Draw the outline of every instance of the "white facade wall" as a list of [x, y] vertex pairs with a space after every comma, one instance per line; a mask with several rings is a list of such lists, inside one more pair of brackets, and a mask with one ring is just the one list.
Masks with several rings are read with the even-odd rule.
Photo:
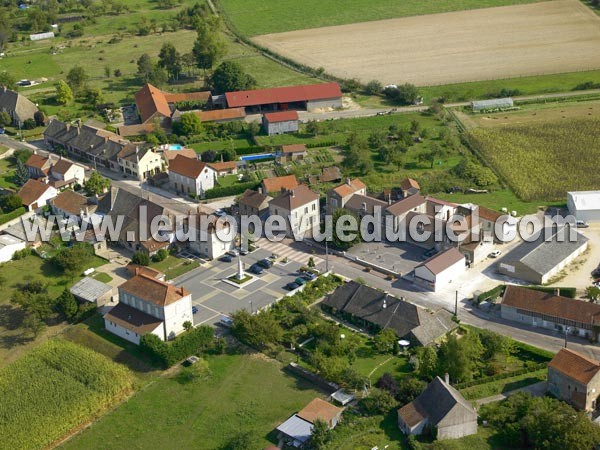
[[66, 172], [65, 174], [59, 174], [53, 173], [53, 177], [59, 180], [67, 181], [68, 180], [75, 179], [78, 184], [83, 185], [85, 181], [85, 171], [84, 167], [76, 164], [72, 164], [70, 168]]
[[184, 322], [188, 321], [193, 323], [192, 304], [191, 294], [190, 294], [178, 301], [169, 305], [164, 308], [164, 324], [166, 336], [167, 339], [172, 339], [185, 330], [183, 326]]
[[325, 99], [307, 101], [307, 111], [313, 111], [317, 109], [323, 109], [334, 108], [332, 109], [341, 108], [343, 106], [341, 97], [337, 97], [339, 98]]
[[556, 275], [572, 262], [579, 256], [587, 250], [589, 241], [586, 241], [585, 244], [580, 247], [573, 253], [563, 260], [550, 271], [543, 275], [541, 279], [541, 284], [545, 284]]
[[34, 211], [43, 207], [47, 205], [49, 200], [55, 198], [58, 194], [58, 190], [49, 185], [45, 192], [39, 197], [35, 203], [26, 208], [30, 211]]
[[272, 205], [269, 206], [269, 214], [285, 217], [286, 221], [287, 235], [290, 237], [294, 237], [294, 233], [301, 236], [315, 227], [319, 226], [319, 220], [320, 216], [319, 211], [319, 201], [317, 198], [316, 200], [306, 204], [298, 208], [289, 211], [280, 207]]
[[0, 263], [6, 262], [11, 260], [15, 252], [26, 248], [26, 241], [20, 241], [19, 243], [0, 246]]
[[278, 122], [270, 123], [265, 121], [265, 127], [268, 135], [274, 135], [286, 133], [297, 132], [299, 128], [299, 120], [294, 120], [292, 121]]
[[[140, 343], [141, 336], [136, 333], [118, 325], [105, 318], [104, 320], [105, 324], [105, 329], [110, 332], [124, 339], [137, 345]], [[164, 340], [163, 338], [162, 323], [151, 333], [157, 335], [160, 339]]]
[[178, 174], [179, 173], [169, 172], [169, 182], [171, 186], [175, 191], [202, 197], [207, 190], [214, 188], [214, 183], [216, 171], [208, 166], [203, 169], [201, 174], [195, 179]]
[[425, 283], [421, 283], [435, 292], [443, 288], [465, 272], [466, 268], [464, 254], [462, 259], [447, 268], [438, 274], [434, 274], [425, 266], [416, 267], [414, 270], [415, 277], [425, 281]]
[[582, 193], [572, 192], [574, 193], [569, 192], [567, 195], [567, 203], [568, 209], [570, 214], [576, 217], [577, 220], [582, 220], [588, 222], [600, 222], [600, 208], [578, 209], [574, 199], [575, 196], [580, 196], [584, 195], [590, 199], [590, 202], [600, 203], [600, 191], [595, 191], [584, 194]]

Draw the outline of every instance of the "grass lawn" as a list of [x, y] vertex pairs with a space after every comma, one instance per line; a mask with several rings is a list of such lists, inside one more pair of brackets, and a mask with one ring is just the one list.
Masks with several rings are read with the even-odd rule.
[[251, 141], [247, 137], [243, 136], [241, 136], [234, 138], [225, 140], [213, 141], [209, 141], [188, 145], [198, 153], [201, 153], [208, 150], [220, 151], [226, 148], [232, 148], [236, 149], [249, 147], [253, 145]]
[[238, 176], [237, 174], [233, 174], [231, 175], [227, 175], [217, 178], [217, 182], [220, 187], [224, 187], [231, 186], [237, 183], [238, 183]]
[[474, 400], [488, 397], [511, 391], [517, 389], [542, 381], [545, 381], [547, 377], [547, 369], [541, 369], [536, 371], [513, 377], [466, 388], [460, 390], [461, 394], [468, 400]]
[[191, 262], [185, 259], [170, 255], [164, 260], [159, 262], [151, 262], [149, 266], [164, 273], [165, 273], [167, 281], [168, 280], [175, 278], [200, 266], [199, 262], [195, 260]]
[[113, 278], [108, 274], [104, 272], [97, 272], [91, 277], [99, 281], [105, 283], [109, 283], [111, 282]]
[[66, 449], [142, 448], [165, 449], [221, 449], [233, 437], [240, 433], [250, 433], [252, 443], [259, 449], [276, 442], [271, 433], [275, 427], [320, 394], [304, 383], [282, 372], [279, 363], [267, 360], [260, 354], [247, 355], [226, 355], [207, 358], [210, 372], [208, 376], [191, 380], [178, 375], [162, 378], [138, 393], [133, 398], [63, 445]]
[[3, 145], [0, 145], [0, 155], [4, 154], [5, 152], [9, 150], [9, 148]]
[[537, 0], [406, 0], [402, 1], [388, 0], [372, 0], [368, 2], [360, 0], [346, 0], [341, 9], [339, 3], [313, 0], [218, 0], [227, 16], [241, 33], [251, 36], [294, 30], [377, 20], [400, 17], [439, 13], [533, 2]]
[[437, 193], [431, 194], [437, 198], [461, 204], [464, 203], [473, 203], [481, 205], [500, 212], [504, 206], [509, 211], [516, 211], [519, 215], [536, 213], [540, 207], [558, 206], [556, 207], [564, 206], [564, 201], [546, 201], [542, 200], [536, 201], [522, 201], [508, 188], [503, 190], [494, 190], [486, 194], [441, 193]]
[[15, 184], [14, 175], [16, 167], [16, 160], [12, 157], [7, 157], [9, 158], [0, 159], [0, 188], [7, 188], [16, 189], [17, 185]]

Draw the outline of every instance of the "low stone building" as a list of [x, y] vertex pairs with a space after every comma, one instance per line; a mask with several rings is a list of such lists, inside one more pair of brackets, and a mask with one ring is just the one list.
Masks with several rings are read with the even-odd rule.
[[99, 307], [106, 305], [116, 299], [116, 288], [90, 277], [85, 277], [71, 287], [70, 291], [79, 302], [88, 302], [96, 304]]
[[262, 188], [259, 188], [259, 191], [249, 190], [251, 189], [246, 190], [238, 200], [238, 205], [241, 216], [260, 216], [264, 214], [268, 211], [268, 206], [272, 198], [262, 192]]
[[577, 409], [591, 414], [599, 409], [598, 398], [600, 395], [600, 362], [589, 358], [575, 351], [568, 348], [562, 348], [555, 356], [548, 365], [548, 392], [557, 398], [570, 404]]
[[398, 410], [398, 425], [402, 432], [408, 435], [419, 435], [425, 432], [435, 430], [435, 437], [440, 440], [445, 439], [455, 439], [477, 433], [477, 413], [471, 404], [463, 398], [461, 394], [449, 384], [449, 379], [443, 380], [437, 376], [413, 402], [409, 403]]

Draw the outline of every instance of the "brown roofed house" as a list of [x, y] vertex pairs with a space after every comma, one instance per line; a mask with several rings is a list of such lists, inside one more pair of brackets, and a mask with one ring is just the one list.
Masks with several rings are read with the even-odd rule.
[[88, 216], [97, 210], [97, 205], [83, 195], [67, 189], [59, 193], [58, 196], [50, 201], [54, 214], [63, 216], [67, 218], [73, 216], [77, 217], [82, 216]]
[[318, 398], [314, 398], [307, 406], [297, 413], [293, 415], [283, 423], [277, 427], [278, 435], [284, 442], [294, 447], [303, 447], [310, 438], [312, 433], [313, 425], [317, 419], [324, 421], [330, 429], [334, 428], [340, 421], [343, 410], [329, 403]]
[[244, 119], [246, 115], [245, 108], [228, 108], [224, 109], [218, 109], [207, 111], [199, 111], [195, 112], [202, 122], [209, 122], [220, 123], [227, 122]]
[[226, 161], [222, 162], [217, 162], [209, 163], [209, 166], [213, 168], [216, 172], [217, 176], [222, 176], [234, 174], [237, 174], [238, 170], [237, 169], [237, 165], [236, 161]]
[[30, 178], [20, 189], [17, 194], [21, 199], [28, 211], [36, 211], [46, 205], [51, 199], [56, 197], [58, 193], [57, 189], [52, 186]]
[[600, 361], [589, 358], [580, 353], [568, 348], [562, 348], [555, 356], [548, 365], [548, 392], [561, 400], [565, 401], [577, 409], [590, 413], [596, 411], [600, 405], [598, 405], [598, 398], [600, 394]]
[[347, 178], [344, 183], [332, 189], [327, 192], [327, 200], [326, 205], [328, 214], [333, 214], [338, 208], [344, 208], [346, 204], [354, 194], [367, 195], [366, 186], [359, 178], [353, 179]]
[[216, 172], [210, 165], [195, 158], [188, 158], [182, 155], [178, 155], [174, 159], [170, 161], [168, 170], [169, 176], [169, 182], [172, 188], [177, 192], [195, 196], [203, 196], [205, 191], [213, 188]]
[[420, 187], [419, 183], [415, 180], [411, 178], [406, 178], [401, 181], [400, 185], [403, 197], [407, 197], [416, 194], [420, 194]]
[[28, 159], [25, 163], [25, 167], [26, 167], [30, 177], [35, 179], [47, 177], [52, 163], [50, 159], [39, 154], [33, 153]]
[[241, 215], [245, 216], [262, 215], [268, 210], [269, 203], [273, 198], [261, 192], [247, 189], [238, 200], [238, 204]]
[[262, 179], [262, 184], [263, 192], [268, 193], [279, 193], [283, 189], [293, 189], [297, 187], [299, 183], [295, 175], [287, 175], [285, 176], [268, 178]]
[[414, 272], [415, 283], [423, 286], [434, 291], [436, 291], [446, 286], [466, 271], [466, 257], [456, 247], [452, 247], [435, 255], [415, 267]]
[[311, 233], [313, 228], [319, 225], [319, 195], [311, 190], [305, 185], [300, 185], [292, 189], [282, 190], [281, 194], [269, 202], [269, 214], [272, 216], [277, 216], [285, 220], [287, 231], [289, 237], [301, 238], [306, 233]]
[[282, 145], [280, 150], [276, 152], [276, 157], [277, 161], [282, 162], [287, 162], [297, 160], [303, 160], [307, 153], [307, 149], [305, 144], [290, 144], [288, 145]]

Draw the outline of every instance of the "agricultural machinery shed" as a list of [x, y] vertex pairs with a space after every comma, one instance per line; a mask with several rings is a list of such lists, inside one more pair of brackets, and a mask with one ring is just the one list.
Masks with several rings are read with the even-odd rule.
[[494, 110], [510, 108], [514, 107], [514, 103], [512, 98], [501, 98], [497, 99], [491, 99], [487, 100], [473, 101], [471, 105], [474, 112], [490, 110]]

